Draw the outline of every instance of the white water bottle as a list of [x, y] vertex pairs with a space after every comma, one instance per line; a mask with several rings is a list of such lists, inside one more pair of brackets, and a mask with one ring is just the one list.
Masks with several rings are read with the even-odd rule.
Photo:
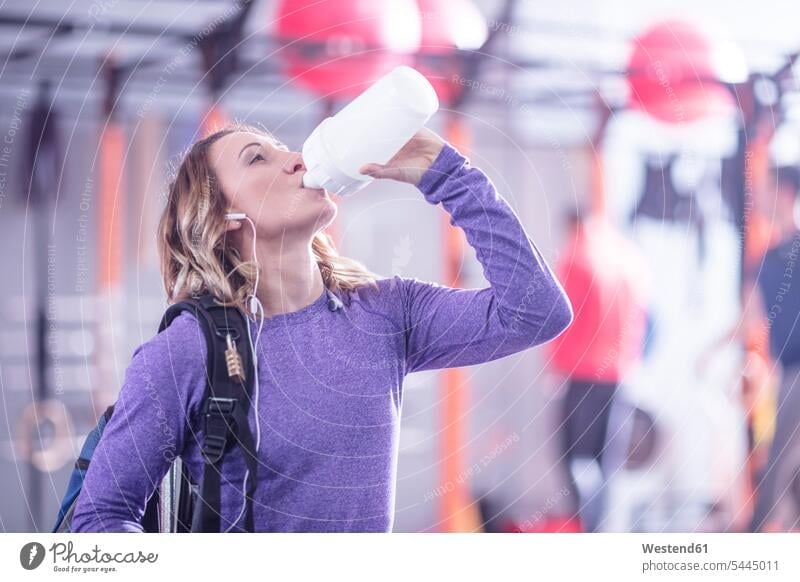
[[377, 81], [335, 115], [324, 120], [315, 128], [302, 146], [302, 157], [307, 170], [303, 177], [303, 186], [309, 188], [322, 188], [340, 196], [352, 195], [374, 179], [359, 173], [359, 168], [368, 163], [387, 163], [429, 119], [438, 110], [439, 104], [434, 88], [422, 74], [409, 66], [399, 66]]

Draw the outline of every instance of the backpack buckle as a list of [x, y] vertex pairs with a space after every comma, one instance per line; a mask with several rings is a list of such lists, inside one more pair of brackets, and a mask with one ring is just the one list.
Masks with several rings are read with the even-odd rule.
[[216, 463], [221, 459], [228, 443], [228, 436], [233, 425], [233, 414], [236, 404], [236, 398], [227, 398], [211, 397], [206, 400], [205, 411], [205, 436], [203, 446], [203, 454], [207, 463]]
[[233, 417], [233, 413], [237, 400], [233, 398], [209, 397], [207, 400], [206, 409], [206, 417], [212, 414], [218, 414], [229, 419]]

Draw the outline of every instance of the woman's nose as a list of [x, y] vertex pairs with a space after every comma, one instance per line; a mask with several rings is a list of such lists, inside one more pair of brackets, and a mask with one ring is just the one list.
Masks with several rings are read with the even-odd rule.
[[288, 173], [292, 174], [302, 170], [305, 170], [305, 166], [300, 152], [292, 152], [287, 161], [285, 168], [287, 169]]

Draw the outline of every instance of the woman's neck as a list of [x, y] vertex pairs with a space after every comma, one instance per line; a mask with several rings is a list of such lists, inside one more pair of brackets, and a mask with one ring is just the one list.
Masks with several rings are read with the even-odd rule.
[[258, 287], [256, 294], [264, 309], [265, 318], [299, 310], [315, 301], [324, 292], [324, 284], [320, 270], [309, 243], [304, 243], [292, 245], [284, 244], [277, 247], [258, 241], [256, 248], [260, 271]]

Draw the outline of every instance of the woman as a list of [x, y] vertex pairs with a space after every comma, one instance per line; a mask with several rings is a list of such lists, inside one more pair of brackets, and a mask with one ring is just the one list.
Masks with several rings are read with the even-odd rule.
[[[483, 289], [458, 289], [402, 277], [378, 278], [357, 262], [338, 255], [323, 230], [334, 220], [337, 208], [324, 190], [302, 189], [302, 157], [259, 128], [234, 125], [195, 143], [178, 169], [160, 225], [160, 250], [165, 288], [170, 302], [206, 292], [258, 315], [248, 318], [257, 353], [259, 387], [249, 421], [257, 442], [258, 476], [253, 506], [255, 531], [392, 531], [399, 430], [405, 375], [415, 371], [472, 365], [501, 358], [553, 339], [571, 323], [572, 311], [566, 295], [514, 213], [483, 172], [432, 131], [423, 128], [386, 164], [369, 164], [360, 170], [374, 177], [413, 183], [431, 205], [442, 203], [474, 249], [491, 286]], [[199, 404], [204, 391], [206, 350], [197, 320], [184, 312], [166, 329], [135, 350], [114, 413], [97, 448], [75, 508], [72, 531], [139, 531], [146, 502], [177, 455], [182, 458], [196, 483], [202, 474]], [[239, 447], [234, 447], [223, 462], [221, 513], [222, 531], [241, 531], [245, 464]], [[225, 220], [226, 213], [245, 213], [247, 220]]]

